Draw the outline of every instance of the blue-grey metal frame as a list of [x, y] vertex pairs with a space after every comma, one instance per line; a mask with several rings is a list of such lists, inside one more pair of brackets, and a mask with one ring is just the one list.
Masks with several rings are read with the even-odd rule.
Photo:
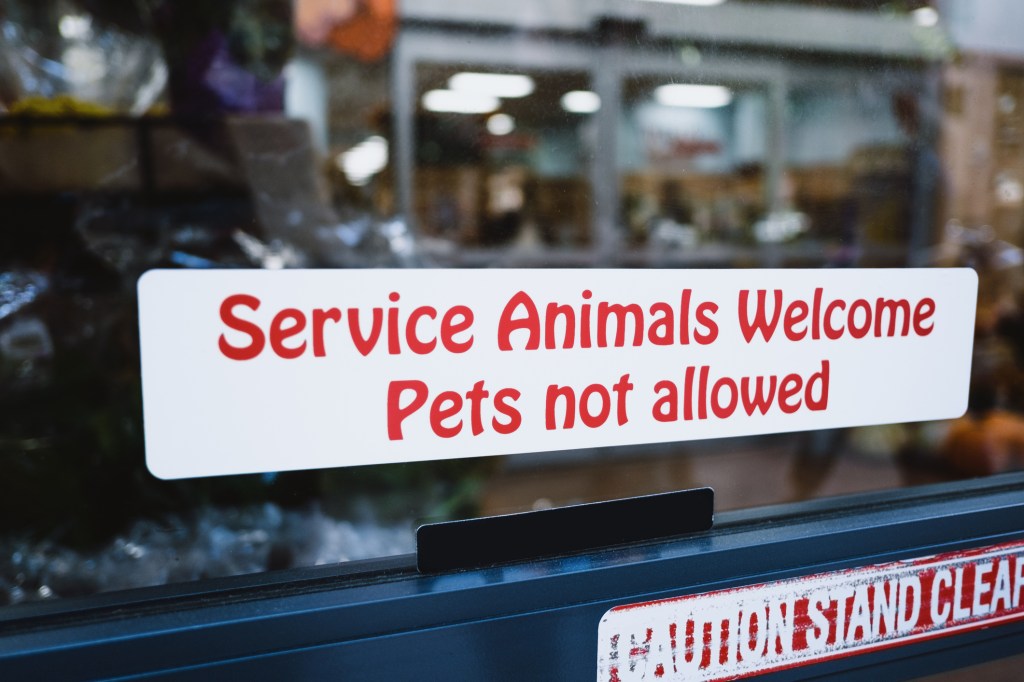
[[[0, 680], [40, 680], [108, 678], [405, 680], [595, 680], [598, 622], [612, 606], [931, 554], [1024, 538], [1024, 475], [1015, 474], [969, 482], [721, 514], [712, 530], [692, 536], [559, 558], [439, 575], [419, 575], [411, 556], [145, 590], [0, 610]], [[775, 673], [769, 679], [905, 679], [1024, 652], [1024, 623], [1019, 622]]]

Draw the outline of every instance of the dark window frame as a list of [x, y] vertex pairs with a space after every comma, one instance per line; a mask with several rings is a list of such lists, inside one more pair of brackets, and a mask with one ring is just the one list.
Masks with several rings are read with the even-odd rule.
[[[597, 626], [604, 613], [613, 606], [1024, 539], [1024, 472], [968, 481], [720, 514], [713, 530], [691, 536], [545, 560], [438, 575], [419, 575], [413, 555], [115, 593], [51, 603], [27, 604], [0, 610], [0, 667], [5, 679], [82, 679], [145, 675], [191, 678], [286, 679], [333, 674], [353, 679], [594, 679], [597, 660]], [[873, 674], [888, 680], [906, 679], [1024, 652], [1023, 621], [774, 673], [770, 679], [860, 679]]]

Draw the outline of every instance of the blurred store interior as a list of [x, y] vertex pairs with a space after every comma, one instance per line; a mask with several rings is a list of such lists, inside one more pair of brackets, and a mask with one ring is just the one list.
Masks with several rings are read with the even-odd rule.
[[[974, 477], [1024, 468], [1024, 4], [1016, 0], [660, 0], [259, 0], [201, 1], [8, 0], [0, 5], [0, 457], [0, 604], [409, 552], [419, 521], [511, 512], [707, 485], [717, 488], [717, 509], [734, 509]], [[135, 282], [155, 267], [573, 267], [710, 268], [969, 266], [981, 279], [969, 413], [959, 420], [712, 441], [167, 482], [148, 474], [142, 447]]]

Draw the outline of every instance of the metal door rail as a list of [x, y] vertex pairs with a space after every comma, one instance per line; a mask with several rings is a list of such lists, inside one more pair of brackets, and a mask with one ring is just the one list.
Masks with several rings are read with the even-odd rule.
[[[0, 610], [0, 679], [87, 679], [128, 677], [189, 679], [488, 680], [595, 680], [598, 622], [613, 606], [951, 551], [1024, 538], [1024, 475], [1010, 475], [967, 484], [961, 483], [718, 515], [714, 530], [686, 537], [552, 559], [438, 575], [417, 574], [414, 556], [115, 594]], [[1019, 622], [779, 672], [766, 679], [905, 679], [1024, 652], [1024, 623]]]

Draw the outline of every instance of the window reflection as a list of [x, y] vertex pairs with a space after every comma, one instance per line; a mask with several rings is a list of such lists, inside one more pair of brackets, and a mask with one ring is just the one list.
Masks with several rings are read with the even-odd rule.
[[778, 228], [785, 229], [785, 221], [779, 217], [769, 220], [764, 168], [769, 123], [764, 90], [749, 86], [673, 82], [665, 77], [632, 77], [624, 85], [620, 128], [619, 163], [624, 228], [627, 244], [647, 247], [660, 254], [672, 253], [684, 257], [697, 251], [702, 246], [748, 246], [759, 240], [781, 240]]
[[586, 246], [590, 241], [590, 148], [594, 131], [589, 116], [599, 107], [586, 74], [560, 71], [499, 72], [466, 65], [420, 64], [417, 69], [418, 96], [416, 118], [414, 217], [421, 232], [471, 248], [513, 247], [532, 251], [542, 247], [566, 248]]

